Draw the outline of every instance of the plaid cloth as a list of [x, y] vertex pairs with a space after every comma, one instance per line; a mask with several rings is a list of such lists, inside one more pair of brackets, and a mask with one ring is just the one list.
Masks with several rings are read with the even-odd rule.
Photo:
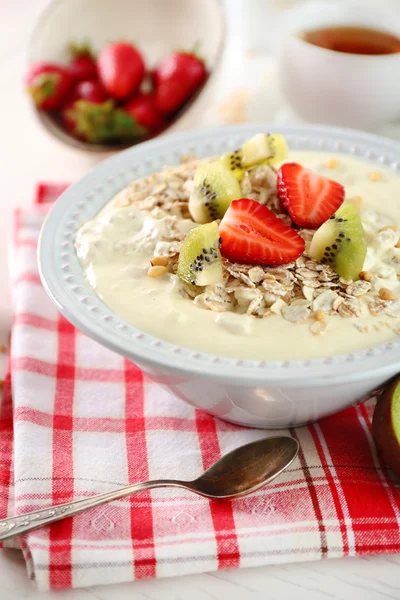
[[[30, 576], [40, 589], [77, 587], [155, 577], [173, 576], [221, 569], [400, 551], [400, 487], [378, 459], [371, 435], [371, 419], [374, 402], [369, 401], [309, 426], [289, 431], [302, 445], [298, 458], [285, 473], [267, 487], [250, 496], [233, 501], [210, 501], [176, 489], [161, 489], [117, 501], [19, 538]], [[11, 260], [12, 290], [14, 311], [10, 364], [5, 383], [0, 422], [0, 517], [85, 497], [149, 478], [193, 478], [222, 455], [241, 444], [263, 437], [266, 432], [233, 426], [198, 411], [148, 381], [136, 366], [93, 342], [71, 326], [57, 312], [40, 285], [36, 263], [36, 241], [48, 200], [54, 200], [64, 186], [40, 185], [35, 209], [16, 213]], [[11, 376], [13, 387], [13, 412], [11, 401]]]

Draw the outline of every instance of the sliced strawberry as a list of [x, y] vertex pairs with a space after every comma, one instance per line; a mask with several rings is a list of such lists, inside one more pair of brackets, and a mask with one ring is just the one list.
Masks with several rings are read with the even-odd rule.
[[222, 240], [220, 249], [222, 255], [233, 262], [252, 264], [278, 265], [288, 263], [296, 259], [304, 252], [305, 246], [304, 241], [299, 234], [280, 219], [268, 208], [251, 199], [243, 198], [231, 203], [219, 226], [219, 233]]
[[278, 195], [283, 207], [289, 214], [295, 224], [302, 227], [317, 228], [330, 218], [343, 203], [345, 196], [345, 191], [342, 185], [328, 178], [318, 175], [297, 163], [286, 163], [279, 169], [277, 183]]

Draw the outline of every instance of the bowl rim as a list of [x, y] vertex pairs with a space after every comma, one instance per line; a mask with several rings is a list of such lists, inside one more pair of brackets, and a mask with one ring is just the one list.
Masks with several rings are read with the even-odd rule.
[[365, 370], [381, 375], [392, 373], [394, 364], [400, 366], [400, 339], [391, 341], [351, 353], [315, 359], [270, 361], [262, 360], [248, 360], [210, 354], [168, 342], [142, 331], [120, 318], [103, 303], [88, 283], [78, 260], [73, 243], [74, 234], [82, 222], [92, 217], [120, 190], [133, 180], [158, 170], [162, 164], [179, 162], [180, 155], [193, 151], [205, 156], [235, 147], [248, 137], [260, 131], [278, 130], [287, 137], [290, 146], [299, 149], [338, 152], [369, 160], [376, 164], [390, 167], [400, 175], [400, 143], [371, 134], [349, 129], [316, 125], [278, 125], [267, 124], [247, 124], [186, 132], [150, 140], [119, 153], [104, 161], [61, 195], [46, 217], [39, 237], [38, 250], [39, 273], [46, 291], [64, 317], [83, 332], [103, 345], [137, 363], [155, 370], [244, 384], [272, 382], [292, 386], [301, 384], [326, 386], [329, 382], [356, 381], [365, 377]]
[[[38, 109], [32, 101], [30, 105], [35, 116], [45, 130], [55, 138], [75, 149], [91, 153], [106, 153], [124, 150], [142, 143], [140, 140], [129, 143], [123, 142], [120, 144], [97, 144], [83, 141], [69, 134], [58, 122], [55, 116], [51, 113]], [[210, 87], [215, 83], [218, 70], [221, 65], [226, 47], [227, 31], [227, 19], [222, 0], [213, 0], [218, 10], [221, 27], [221, 39], [212, 66], [210, 66], [208, 76], [202, 86], [192, 95], [184, 106], [175, 114], [173, 118], [164, 129], [150, 137], [146, 141], [152, 140], [164, 135], [168, 135], [171, 129], [177, 125], [181, 118], [185, 116]], [[45, 5], [39, 13], [29, 38], [27, 54], [27, 67], [32, 63], [32, 49], [35, 39], [46, 20], [58, 6], [68, 0], [53, 0]]]

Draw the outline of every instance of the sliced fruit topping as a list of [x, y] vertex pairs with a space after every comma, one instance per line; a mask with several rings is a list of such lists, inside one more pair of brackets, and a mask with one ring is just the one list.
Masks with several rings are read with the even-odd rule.
[[282, 135], [276, 134], [266, 134], [260, 133], [244, 143], [242, 147], [230, 153], [224, 154], [221, 158], [222, 163], [233, 173], [238, 180], [242, 179], [246, 168], [252, 167], [260, 164], [277, 163], [282, 161], [286, 158], [288, 151], [286, 141]]
[[333, 216], [332, 216], [315, 233], [309, 249], [310, 256], [316, 260], [329, 265], [334, 269], [337, 274], [347, 280], [356, 280], [362, 270], [367, 251], [367, 245], [364, 230], [362, 225], [357, 207], [350, 201], [346, 201]]
[[182, 245], [180, 252], [177, 273], [180, 279], [188, 283], [203, 286], [209, 285], [221, 282], [223, 277], [221, 256], [219, 248], [219, 236], [217, 223], [213, 222], [195, 228], [189, 232]]
[[221, 248], [221, 254], [233, 262], [252, 264], [279, 265], [288, 263], [296, 259], [303, 253], [305, 246], [304, 241], [296, 231], [291, 228], [279, 218], [268, 208], [251, 199], [243, 198], [232, 202], [219, 226], [219, 234], [222, 239]]
[[400, 380], [398, 377], [392, 384], [388, 386], [378, 400], [373, 416], [372, 431], [375, 442], [385, 464], [389, 467], [396, 473], [400, 475]]
[[278, 173], [278, 195], [283, 207], [289, 214], [294, 223], [302, 227], [316, 228], [321, 225], [334, 214], [344, 201], [345, 193], [343, 186], [337, 182], [314, 173], [308, 169], [297, 163], [284, 163]]
[[215, 161], [216, 162], [202, 164], [197, 169], [194, 176], [194, 186], [189, 201], [189, 211], [194, 221], [198, 223], [206, 223], [223, 217], [231, 202], [231, 201], [241, 197], [241, 190], [237, 180], [221, 162]]

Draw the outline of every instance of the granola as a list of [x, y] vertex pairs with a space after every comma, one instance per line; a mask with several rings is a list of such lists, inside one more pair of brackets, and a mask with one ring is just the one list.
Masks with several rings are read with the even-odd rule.
[[[277, 267], [233, 263], [226, 259], [222, 259], [223, 279], [221, 283], [203, 288], [182, 283], [179, 292], [205, 309], [219, 313], [229, 311], [257, 318], [267, 318], [279, 315], [287, 321], [295, 323], [316, 315], [319, 311], [327, 315], [346, 318], [361, 317], [365, 308], [372, 316], [385, 315], [400, 318], [400, 302], [384, 299], [393, 297], [376, 290], [373, 280], [397, 277], [400, 267], [399, 235], [393, 226], [387, 226], [380, 229], [375, 238], [375, 244], [380, 244], [379, 251], [392, 251], [398, 268], [383, 270], [373, 275], [366, 269], [357, 281], [350, 281], [340, 278], [329, 265], [319, 263], [308, 256], [308, 249], [314, 233], [310, 228], [297, 231], [306, 243], [305, 252], [295, 262]], [[161, 172], [133, 182], [127, 190], [117, 196], [114, 201], [115, 206], [135, 206], [143, 211], [148, 211], [154, 219], [164, 219], [165, 227], [163, 238], [155, 247], [154, 257], [166, 257], [168, 272], [176, 273], [181, 244], [187, 233], [180, 226], [182, 219], [190, 219], [188, 205], [195, 169], [201, 161], [189, 155], [179, 166], [166, 168]], [[268, 165], [262, 165], [247, 170], [240, 184], [243, 195], [264, 204], [291, 226], [290, 216], [281, 214], [276, 191], [276, 171]], [[315, 335], [325, 334], [328, 327], [327, 322], [314, 319], [310, 326], [311, 333]], [[364, 325], [357, 325], [357, 330], [366, 332]]]

